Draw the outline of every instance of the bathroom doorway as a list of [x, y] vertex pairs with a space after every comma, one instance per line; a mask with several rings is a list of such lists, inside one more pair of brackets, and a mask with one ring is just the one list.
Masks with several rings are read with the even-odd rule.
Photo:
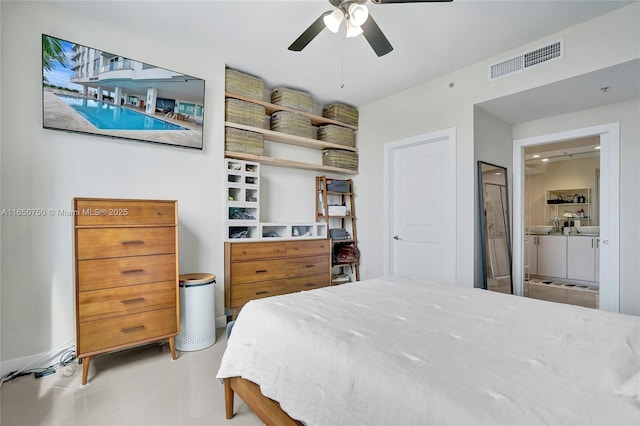
[[[526, 167], [525, 162], [527, 150], [534, 147], [542, 149], [553, 144], [594, 137], [600, 141], [599, 181], [587, 186], [581, 185], [580, 189], [598, 188], [597, 197], [599, 258], [594, 261], [597, 269], [594, 273], [599, 284], [599, 309], [619, 312], [619, 127], [618, 123], [604, 125], [533, 137], [514, 141], [513, 161], [514, 169], [514, 208], [513, 247], [514, 293], [521, 295], [525, 295], [525, 267], [531, 267], [531, 257], [525, 258], [525, 244], [532, 244], [532, 238], [526, 241], [525, 232], [531, 235], [529, 226], [550, 226], [546, 224], [531, 224], [532, 217], [525, 216], [526, 188]], [[568, 192], [557, 191], [553, 193], [548, 190], [568, 189], [572, 188], [548, 188], [545, 193], [541, 209], [553, 209], [553, 214], [564, 215], [564, 206], [560, 207], [569, 196]], [[541, 228], [533, 240], [550, 242], [550, 235], [544, 233], [547, 228]], [[554, 248], [557, 252], [568, 253], [567, 248], [563, 249], [561, 243]], [[556, 196], [557, 205], [548, 202], [547, 197]], [[590, 208], [592, 199], [590, 192], [586, 194], [571, 194], [590, 198]], [[561, 275], [567, 271], [552, 271], [550, 276]], [[571, 199], [573, 205], [569, 211], [576, 211], [580, 203], [574, 203]], [[548, 271], [537, 271], [537, 275], [549, 275]], [[545, 257], [552, 251], [542, 250]], [[564, 228], [564, 219], [560, 225]], [[543, 216], [547, 220], [548, 213]], [[581, 209], [586, 204], [582, 202]]]
[[532, 298], [593, 308], [599, 308], [599, 201], [600, 136], [593, 136], [584, 138], [527, 147], [524, 150], [525, 177], [524, 182], [524, 271], [523, 296]]

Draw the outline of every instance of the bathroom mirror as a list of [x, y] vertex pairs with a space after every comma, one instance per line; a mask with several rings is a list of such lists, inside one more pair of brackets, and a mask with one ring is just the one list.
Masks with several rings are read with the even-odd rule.
[[483, 282], [484, 288], [488, 290], [512, 294], [513, 289], [511, 272], [512, 268], [508, 190], [506, 168], [484, 162], [478, 161], [478, 175], [480, 206], [480, 223], [482, 231], [481, 244], [482, 248]]

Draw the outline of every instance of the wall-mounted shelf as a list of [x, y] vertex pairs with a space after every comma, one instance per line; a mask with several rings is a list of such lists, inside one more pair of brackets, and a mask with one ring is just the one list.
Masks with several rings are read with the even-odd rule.
[[[564, 217], [564, 213], [576, 213], [581, 209], [583, 212], [583, 217], [580, 218], [583, 225], [591, 225], [591, 188], [571, 188], [569, 189], [546, 190], [546, 207], [546, 221], [548, 222], [556, 218], [565, 221], [570, 219]], [[584, 198], [584, 202], [574, 202], [573, 199], [577, 196]]]
[[274, 104], [264, 101], [228, 92], [225, 92], [225, 97], [229, 98], [233, 98], [262, 105], [266, 108], [266, 112], [270, 115], [274, 112], [279, 111], [289, 111], [309, 117], [313, 126], [332, 124], [352, 129], [352, 130], [357, 131], [359, 127], [354, 126], [335, 120], [316, 115], [279, 105]]
[[244, 125], [231, 122], [225, 122], [225, 126], [232, 127], [242, 130], [255, 132], [264, 135], [266, 140], [315, 149], [320, 150], [331, 148], [357, 152], [358, 148], [317, 140], [284, 133], [271, 130]]
[[259, 162], [259, 163], [273, 166], [315, 171], [327, 173], [348, 174], [357, 175], [358, 171], [354, 170], [316, 164], [295, 161], [271, 157], [267, 157], [244, 153], [238, 153], [230, 151], [225, 151], [225, 157], [249, 161]]

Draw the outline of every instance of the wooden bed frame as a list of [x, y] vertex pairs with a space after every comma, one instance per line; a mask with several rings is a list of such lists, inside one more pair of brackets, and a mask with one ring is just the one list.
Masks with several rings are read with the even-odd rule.
[[234, 393], [237, 393], [240, 397], [267, 426], [291, 425], [302, 426], [302, 423], [293, 419], [281, 408], [279, 403], [263, 395], [258, 385], [248, 380], [238, 377], [224, 378], [226, 419], [231, 419], [234, 415]]

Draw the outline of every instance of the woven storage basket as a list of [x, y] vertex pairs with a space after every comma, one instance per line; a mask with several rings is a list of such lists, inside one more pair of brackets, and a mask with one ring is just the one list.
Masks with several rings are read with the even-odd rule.
[[335, 125], [325, 125], [318, 127], [318, 140], [353, 147], [355, 146], [355, 132], [351, 129]]
[[336, 167], [354, 170], [358, 171], [358, 153], [350, 151], [338, 149], [327, 149], [323, 151], [323, 156], [322, 161], [323, 165]]
[[262, 156], [264, 152], [263, 134], [238, 129], [230, 127], [225, 127], [225, 150], [240, 153], [245, 153]]
[[274, 88], [271, 94], [271, 102], [276, 105], [283, 106], [309, 113], [313, 112], [313, 101], [312, 96], [308, 93], [284, 87]]
[[313, 127], [311, 123], [311, 119], [309, 117], [299, 114], [286, 111], [276, 111], [271, 116], [271, 130], [308, 138], [313, 138]]
[[264, 96], [264, 81], [260, 78], [235, 70], [227, 68], [225, 71], [225, 90], [228, 92], [257, 99], [262, 100]]
[[225, 120], [231, 122], [261, 128], [265, 128], [265, 121], [266, 109], [264, 106], [257, 104], [232, 98], [227, 98], [225, 101]]
[[358, 110], [354, 107], [345, 104], [335, 103], [336, 104], [329, 105], [323, 108], [323, 116], [340, 122], [354, 126], [358, 126], [358, 122], [359, 118]]

